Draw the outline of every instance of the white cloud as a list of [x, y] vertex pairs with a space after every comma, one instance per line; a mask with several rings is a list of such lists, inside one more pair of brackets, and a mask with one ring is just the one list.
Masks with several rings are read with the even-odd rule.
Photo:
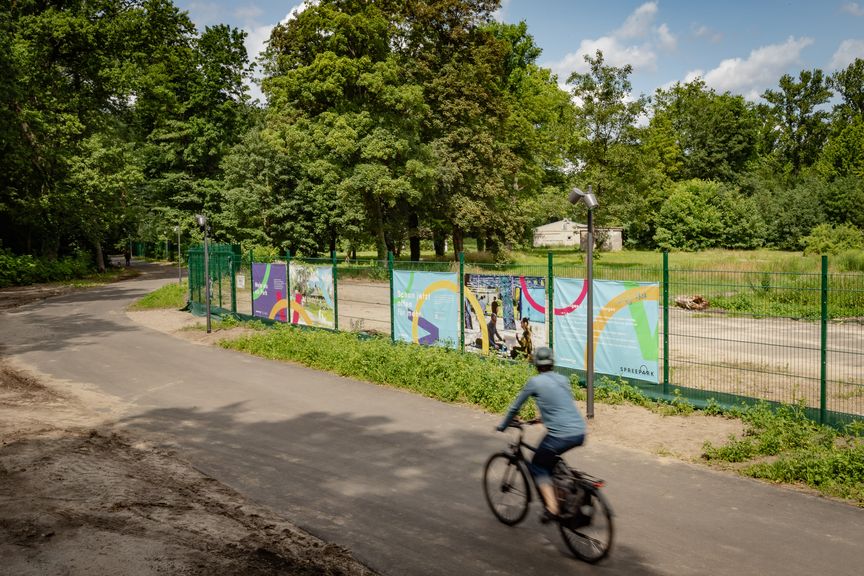
[[692, 33], [696, 38], [706, 38], [713, 43], [719, 43], [723, 38], [723, 34], [715, 31], [708, 27], [709, 26], [693, 24], [691, 27]]
[[630, 64], [635, 71], [642, 70], [655, 70], [657, 66], [657, 49], [671, 51], [677, 47], [677, 39], [665, 23], [656, 26], [654, 22], [658, 12], [658, 3], [648, 2], [641, 5], [627, 17], [624, 23], [610, 34], [593, 39], [585, 39], [581, 41], [578, 48], [559, 61], [547, 65], [557, 74], [560, 80], [565, 81], [572, 72], [586, 73], [589, 68], [584, 56], [594, 56], [597, 50], [602, 51], [605, 64], [618, 67]]
[[622, 39], [635, 38], [644, 38], [650, 31], [651, 25], [658, 10], [657, 2], [649, 2], [640, 6], [629, 16], [621, 27], [615, 32], [615, 36]]
[[845, 68], [857, 58], [864, 58], [864, 40], [858, 39], [847, 39], [842, 42], [833, 56], [829, 67], [833, 70], [837, 70]]
[[862, 7], [856, 2], [846, 2], [842, 7], [842, 11], [846, 12], [855, 16], [864, 16], [864, 7]]
[[498, 22], [503, 22], [507, 20], [508, 15], [508, 11], [511, 0], [502, 0], [500, 6], [492, 15], [493, 19]]
[[668, 51], [671, 51], [675, 49], [677, 45], [677, 39], [670, 31], [667, 25], [664, 23], [657, 28], [657, 33], [659, 41], [661, 47]]
[[[745, 95], [749, 98], [755, 99], [761, 92], [775, 84], [791, 65], [800, 64], [800, 55], [802, 50], [813, 43], [813, 39], [806, 37], [799, 38], [789, 37], [784, 43], [765, 46], [752, 51], [747, 59], [733, 58], [724, 60], [715, 68], [703, 74], [699, 71], [698, 75], [704, 79], [707, 85], [720, 92], [728, 91]], [[687, 74], [687, 78], [691, 80], [696, 77], [695, 71]]]

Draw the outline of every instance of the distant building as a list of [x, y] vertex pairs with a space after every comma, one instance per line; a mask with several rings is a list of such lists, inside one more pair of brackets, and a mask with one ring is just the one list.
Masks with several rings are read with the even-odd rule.
[[[533, 247], [568, 246], [578, 246], [585, 251], [587, 247], [587, 225], [573, 222], [566, 218], [559, 221], [540, 226], [534, 229]], [[618, 251], [623, 249], [622, 228], [613, 227], [609, 228], [595, 228], [594, 232], [599, 249], [607, 251]]]

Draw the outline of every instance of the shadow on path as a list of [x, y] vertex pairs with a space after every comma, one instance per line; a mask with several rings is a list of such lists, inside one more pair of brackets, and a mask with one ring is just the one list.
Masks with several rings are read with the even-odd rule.
[[536, 518], [539, 509], [535, 503], [526, 521], [512, 529], [497, 522], [487, 508], [481, 486], [482, 467], [489, 454], [504, 447], [501, 435], [492, 444], [488, 435], [444, 427], [432, 430], [404, 431], [388, 417], [359, 417], [350, 413], [309, 412], [293, 418], [273, 421], [252, 421], [243, 402], [208, 411], [191, 408], [156, 409], [124, 420], [121, 424], [180, 445], [188, 458], [200, 469], [292, 519], [302, 528], [325, 539], [350, 547], [357, 558], [385, 574], [557, 574], [566, 573], [654, 574], [635, 550], [617, 542], [609, 560], [597, 568], [581, 563], [568, 553], [555, 527], [539, 525]]

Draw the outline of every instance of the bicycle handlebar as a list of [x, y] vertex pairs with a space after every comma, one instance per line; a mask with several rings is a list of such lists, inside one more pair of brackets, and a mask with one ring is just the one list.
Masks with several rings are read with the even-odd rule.
[[529, 420], [513, 419], [507, 426], [520, 429], [527, 425], [533, 425], [537, 424], [542, 423], [542, 420], [538, 418], [536, 418]]

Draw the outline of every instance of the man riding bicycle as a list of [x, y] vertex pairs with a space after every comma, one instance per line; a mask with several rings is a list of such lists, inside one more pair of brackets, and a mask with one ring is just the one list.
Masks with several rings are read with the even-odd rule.
[[569, 379], [553, 371], [554, 363], [554, 355], [551, 348], [541, 347], [534, 352], [534, 363], [539, 373], [528, 381], [514, 400], [497, 430], [504, 431], [518, 413], [524, 402], [530, 397], [534, 398], [547, 431], [546, 435], [538, 446], [530, 465], [532, 474], [546, 505], [543, 521], [559, 516], [559, 508], [552, 481], [552, 471], [558, 457], [573, 448], [583, 444], [587, 429], [585, 421], [575, 404]]

